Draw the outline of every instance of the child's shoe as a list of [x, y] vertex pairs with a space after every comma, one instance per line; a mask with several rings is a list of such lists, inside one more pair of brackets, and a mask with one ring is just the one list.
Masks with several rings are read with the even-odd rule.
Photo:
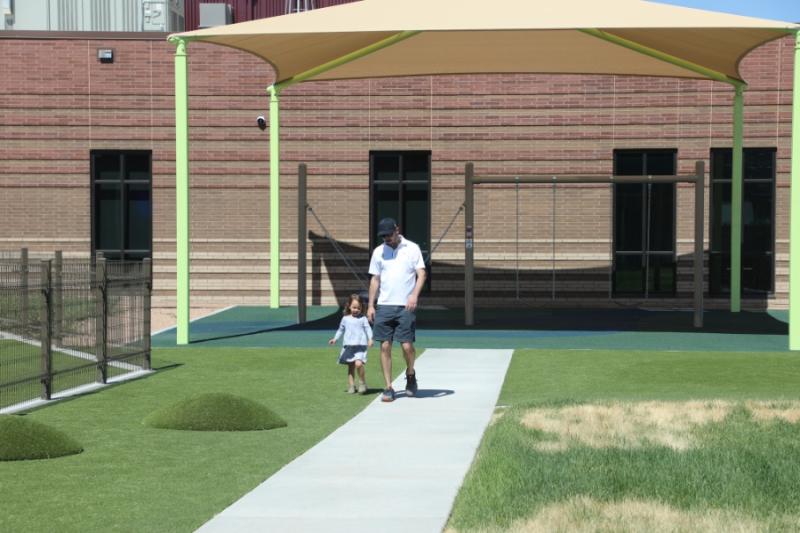
[[366, 384], [363, 381], [359, 383], [358, 388], [358, 393], [362, 395], [366, 394], [368, 389], [367, 388]]
[[354, 385], [349, 385], [346, 392], [349, 394], [353, 394], [356, 393], [356, 389]]
[[381, 401], [384, 402], [393, 402], [395, 398], [395, 391], [391, 387], [389, 388], [384, 390], [381, 397]]

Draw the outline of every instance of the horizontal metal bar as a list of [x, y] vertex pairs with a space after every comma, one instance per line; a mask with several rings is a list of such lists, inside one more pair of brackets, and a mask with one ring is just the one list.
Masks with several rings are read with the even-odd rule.
[[497, 177], [483, 177], [477, 176], [473, 178], [473, 184], [513, 184], [518, 183], [522, 184], [567, 183], [671, 183], [682, 182], [693, 183], [697, 181], [698, 177], [694, 175], [686, 175], [682, 176], [674, 175], [648, 175], [644, 176], [529, 176], [509, 177], [505, 176]]

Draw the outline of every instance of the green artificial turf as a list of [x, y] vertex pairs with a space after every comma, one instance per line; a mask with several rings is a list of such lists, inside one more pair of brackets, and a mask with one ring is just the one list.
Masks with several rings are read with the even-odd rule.
[[[381, 391], [380, 366], [372, 361], [367, 366], [367, 381], [371, 388], [366, 396], [346, 394], [346, 370], [335, 362], [339, 351], [325, 347], [309, 349], [215, 349], [189, 348], [153, 350], [153, 366], [159, 370], [155, 375], [115, 386], [68, 401], [62, 401], [29, 414], [25, 417], [58, 427], [71, 435], [79, 435], [85, 452], [51, 461], [0, 462], [0, 492], [3, 496], [0, 530], [18, 533], [47, 531], [76, 532], [138, 531], [157, 532], [193, 531], [362, 410]], [[157, 409], [193, 395], [207, 392], [232, 393], [270, 407], [290, 424], [286, 427], [267, 431], [223, 432], [172, 431], [145, 427], [141, 420]], [[404, 366], [396, 363], [395, 370], [402, 373]]]
[[680, 400], [694, 398], [763, 399], [794, 398], [800, 397], [800, 355], [788, 352], [693, 352], [590, 350], [515, 350], [500, 397], [498, 404], [512, 405], [549, 400], [600, 400], [617, 399], [626, 400], [649, 399]]
[[[514, 354], [500, 398], [503, 415], [487, 429], [475, 461], [458, 496], [448, 525], [457, 531], [507, 531], [547, 506], [582, 496], [608, 503], [628, 499], [660, 502], [677, 509], [705, 512], [712, 509], [733, 511], [758, 521], [765, 530], [797, 530], [800, 525], [800, 424], [782, 420], [756, 421], [744, 406], [747, 399], [800, 400], [800, 358], [796, 354], [771, 353], [562, 351], [519, 350]], [[720, 398], [738, 406], [723, 420], [696, 428], [696, 445], [683, 451], [656, 444], [635, 448], [616, 446], [597, 448], [578, 443], [559, 451], [541, 451], [535, 443], [554, 440], [553, 434], [522, 425], [521, 418], [532, 407], [560, 407], [591, 403], [620, 402], [624, 405], [647, 400], [681, 401]]]
[[15, 461], [37, 459], [47, 459], [76, 454], [82, 452], [82, 447], [76, 440], [59, 430], [23, 416], [7, 415], [0, 415], [0, 461]]
[[228, 393], [203, 393], [185, 399], [156, 411], [145, 418], [144, 424], [151, 427], [165, 429], [204, 431], [237, 431], [268, 430], [288, 425], [282, 418], [260, 403]]

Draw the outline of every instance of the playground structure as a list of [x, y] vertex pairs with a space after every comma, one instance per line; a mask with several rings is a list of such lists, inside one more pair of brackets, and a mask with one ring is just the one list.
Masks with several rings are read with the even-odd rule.
[[[280, 306], [280, 92], [292, 85], [309, 80], [329, 80], [438, 74], [496, 73], [566, 73], [659, 76], [714, 80], [734, 87], [730, 268], [731, 275], [730, 312], [741, 311], [742, 170], [744, 90], [746, 85], [739, 72], [740, 60], [755, 47], [792, 33], [796, 38], [793, 108], [792, 181], [800, 180], [800, 66], [800, 25], [641, 2], [625, 2], [615, 6], [575, 0], [542, 12], [537, 5], [519, 0], [501, 12], [487, 11], [482, 3], [429, 2], [414, 0], [400, 4], [367, 0], [315, 12], [302, 13], [277, 20], [256, 21], [174, 35], [169, 38], [176, 46], [176, 124], [177, 278], [178, 344], [188, 344], [189, 283], [187, 45], [194, 40], [242, 49], [268, 61], [276, 70], [276, 81], [267, 88], [270, 101], [270, 302], [273, 309]], [[800, 349], [800, 287], [800, 213], [791, 212], [790, 269], [796, 272], [790, 276], [790, 347]], [[800, 186], [792, 189], [793, 205], [800, 204]]]

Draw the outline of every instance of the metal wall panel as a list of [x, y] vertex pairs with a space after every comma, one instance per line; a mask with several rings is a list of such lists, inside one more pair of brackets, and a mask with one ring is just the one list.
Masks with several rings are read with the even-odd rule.
[[[233, 23], [281, 15], [285, 14], [286, 0], [186, 0], [186, 12], [185, 27], [186, 31], [198, 29], [199, 25], [199, 3], [226, 3], [231, 5], [233, 9]], [[316, 9], [342, 4], [349, 3], [357, 0], [315, 0]]]

